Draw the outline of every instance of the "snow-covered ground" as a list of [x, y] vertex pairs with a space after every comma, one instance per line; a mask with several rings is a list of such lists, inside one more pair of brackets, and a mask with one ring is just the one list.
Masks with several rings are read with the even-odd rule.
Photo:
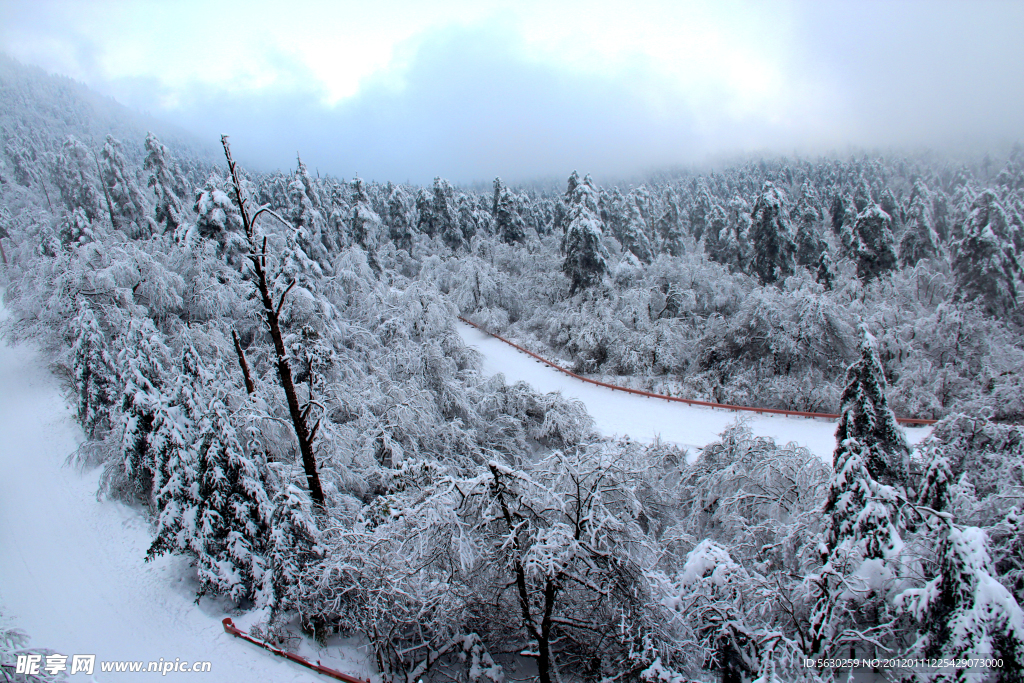
[[[325, 678], [225, 634], [220, 619], [229, 615], [244, 631], [262, 614], [231, 615], [231, 604], [204, 598], [198, 606], [186, 559], [168, 556], [149, 563], [143, 561], [152, 536], [146, 517], [123, 505], [97, 500], [98, 469], [84, 474], [63, 464], [83, 438], [57, 382], [31, 347], [9, 347], [0, 342], [0, 612], [31, 637], [31, 647], [48, 648], [64, 655], [95, 654], [98, 661], [128, 660], [137, 661], [212, 661], [210, 673], [198, 675], [198, 679], [227, 683], [317, 681]], [[367, 675], [366, 664], [352, 660], [362, 654], [351, 647], [332, 647], [317, 655], [306, 641], [300, 654], [346, 673]], [[97, 662], [93, 681], [141, 680], [158, 677], [155, 673], [101, 673]], [[170, 673], [167, 677], [197, 679], [193, 674]], [[68, 680], [90, 680], [80, 672]]]
[[[96, 654], [98, 661], [154, 661], [159, 660], [212, 661], [211, 679], [222, 683], [260, 681], [318, 681], [317, 675], [224, 634], [220, 619], [229, 614], [246, 631], [261, 614], [232, 615], [230, 604], [206, 598], [197, 606], [187, 561], [178, 556], [143, 562], [152, 535], [145, 516], [120, 504], [96, 500], [98, 470], [82, 473], [65, 465], [66, 457], [75, 450], [83, 437], [55, 378], [30, 346], [0, 348], [0, 611], [32, 637], [32, 645], [66, 654]], [[703, 446], [737, 418], [735, 413], [649, 399], [586, 384], [555, 371], [472, 327], [459, 325], [464, 339], [484, 354], [484, 372], [503, 373], [508, 381], [526, 380], [542, 391], [557, 391], [584, 401], [602, 433], [648, 440], [656, 437], [693, 448]], [[747, 418], [754, 433], [799, 443], [828, 460], [834, 446], [834, 422], [753, 414]], [[332, 647], [316, 654], [307, 641], [299, 653], [342, 671], [367, 676], [368, 666], [354, 646]], [[102, 673], [97, 669], [94, 681], [137, 680], [148, 675]], [[912, 442], [922, 439], [930, 430], [917, 428], [907, 432]], [[88, 680], [81, 673], [70, 680]]]
[[[489, 374], [503, 373], [507, 382], [525, 381], [542, 392], [561, 391], [564, 396], [579, 399], [585, 404], [601, 433], [608, 436], [627, 435], [637, 440], [649, 442], [658, 436], [664, 441], [695, 449], [714, 441], [723, 430], [738, 419], [746, 419], [754, 435], [771, 437], [780, 443], [794, 442], [807, 448], [830, 464], [835, 446], [836, 422], [831, 420], [739, 412], [688, 405], [629, 394], [586, 383], [554, 370], [484, 332], [463, 323], [458, 323], [458, 330], [465, 342], [484, 354], [483, 371]], [[931, 433], [931, 427], [913, 427], [905, 430], [909, 441], [915, 444]]]

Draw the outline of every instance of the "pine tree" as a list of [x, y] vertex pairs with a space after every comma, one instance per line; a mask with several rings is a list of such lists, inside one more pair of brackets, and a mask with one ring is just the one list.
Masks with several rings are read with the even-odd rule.
[[148, 186], [152, 189], [156, 197], [154, 216], [156, 224], [173, 233], [184, 221], [183, 204], [188, 195], [187, 185], [178, 166], [174, 161], [168, 149], [151, 133], [147, 133], [145, 148], [147, 153], [144, 163], [145, 170], [149, 172]]
[[909, 447], [886, 398], [887, 384], [877, 351], [877, 343], [874, 338], [866, 329], [862, 329], [861, 358], [847, 369], [846, 387], [841, 400], [841, 412], [836, 437], [839, 446], [834, 455], [834, 468], [839, 471], [843, 441], [855, 438], [864, 449], [865, 466], [873, 479], [885, 485], [902, 486], [906, 484]]
[[896, 605], [915, 617], [921, 626], [920, 635], [912, 650], [929, 658], [1001, 660], [1000, 668], [976, 667], [947, 669], [931, 680], [938, 682], [994, 680], [990, 677], [995, 674], [999, 680], [1019, 680], [1019, 678], [1004, 678], [1006, 673], [1016, 677], [1024, 667], [1024, 613], [1011, 593], [996, 579], [988, 550], [988, 539], [984, 530], [974, 527], [960, 528], [947, 518], [939, 521], [942, 537], [938, 552], [938, 573], [923, 588], [907, 590], [897, 597]]
[[352, 182], [352, 201], [353, 205], [351, 223], [351, 229], [352, 241], [367, 251], [373, 250], [379, 241], [382, 228], [382, 222], [380, 216], [370, 207], [370, 201], [361, 178], [355, 178]]
[[931, 257], [938, 253], [939, 247], [939, 237], [932, 224], [928, 197], [919, 195], [912, 201], [908, 214], [906, 228], [900, 243], [899, 251], [900, 263], [904, 266], [913, 266], [920, 260]]
[[77, 209], [82, 209], [91, 224], [95, 222], [101, 217], [103, 203], [95, 173], [97, 166], [93, 153], [73, 136], [68, 136], [56, 157], [53, 177], [68, 211], [73, 213]]
[[187, 341], [183, 355], [182, 380], [178, 392], [180, 413], [176, 425], [181, 441], [164, 439], [166, 480], [159, 492], [157, 532], [147, 554], [147, 560], [168, 553], [182, 554], [192, 557], [198, 570], [200, 584], [197, 599], [208, 593], [223, 594], [237, 602], [256, 599], [266, 580], [266, 552], [271, 512], [263, 471], [245, 452], [238, 439], [222, 387], [228, 378], [214, 378], [207, 372], [194, 348]]
[[792, 231], [783, 208], [784, 202], [782, 194], [770, 181], [766, 181], [755, 203], [752, 216], [751, 239], [754, 253], [751, 266], [754, 273], [763, 284], [772, 284], [793, 274], [794, 270], [796, 246], [793, 239]]
[[168, 349], [150, 319], [136, 320], [130, 321], [118, 359], [118, 366], [121, 377], [121, 440], [119, 466], [125, 492], [140, 500], [150, 502], [157, 471], [156, 454], [152, 445], [154, 431], [167, 407], [166, 389], [168, 358]]
[[815, 277], [816, 282], [820, 284], [827, 290], [831, 290], [835, 279], [835, 267], [831, 257], [827, 251], [823, 251], [818, 261]]
[[194, 543], [200, 586], [197, 598], [208, 592], [227, 595], [236, 602], [254, 599], [263, 581], [266, 568], [265, 552], [271, 512], [263, 473], [254, 461], [247, 456], [239, 441], [231, 420], [226, 398], [220, 390], [213, 389], [203, 418], [197, 426], [197, 441], [193, 444], [197, 465], [197, 478], [195, 484], [201, 504], [196, 511], [196, 536]]
[[852, 246], [852, 254], [857, 263], [858, 278], [865, 284], [894, 268], [897, 263], [895, 248], [895, 242], [892, 231], [892, 221], [889, 215], [876, 205], [872, 204], [858, 214], [853, 229], [855, 240]]
[[1009, 238], [1009, 224], [1002, 206], [995, 194], [989, 189], [980, 194], [974, 202], [963, 228], [963, 238], [955, 245], [953, 267], [961, 298], [968, 300], [979, 300], [990, 315], [1002, 315], [1016, 308], [1022, 270]]
[[388, 226], [390, 238], [398, 249], [405, 250], [408, 254], [412, 255], [413, 223], [407, 193], [399, 186], [393, 186], [389, 184], [386, 222]]
[[77, 397], [77, 416], [88, 436], [93, 439], [110, 424], [110, 412], [116, 400], [116, 366], [108, 352], [106, 339], [93, 309], [84, 299], [80, 299], [77, 314], [71, 324], [77, 335], [72, 350], [72, 369]]
[[507, 244], [522, 243], [526, 240], [525, 222], [517, 210], [513, 197], [508, 188], [500, 184], [500, 179], [495, 179], [495, 186], [496, 190], [494, 219], [495, 223], [495, 230], [498, 237]]
[[626, 213], [622, 228], [620, 241], [624, 250], [629, 251], [642, 262], [650, 264], [654, 257], [654, 253], [646, 233], [644, 219], [632, 193], [626, 199]]
[[147, 553], [147, 561], [165, 553], [194, 554], [195, 547], [197, 512], [202, 504], [196, 484], [198, 480], [198, 463], [194, 447], [197, 441], [197, 426], [203, 418], [207, 407], [211, 379], [189, 336], [184, 335], [180, 371], [174, 388], [172, 412], [157, 427], [152, 441], [158, 465], [157, 470], [156, 500], [157, 520], [155, 537]]
[[310, 564], [323, 556], [323, 549], [318, 545], [319, 533], [314, 523], [308, 498], [302, 491], [293, 485], [286, 485], [274, 498], [266, 555], [267, 571], [259, 602], [270, 606], [275, 613], [297, 608], [301, 593], [301, 580], [304, 572]]
[[116, 227], [124, 231], [131, 238], [138, 239], [150, 236], [149, 224], [144, 220], [145, 208], [145, 201], [135, 179], [130, 171], [128, 163], [124, 156], [122, 143], [108, 134], [100, 156], [101, 181], [104, 186], [104, 190], [111, 204]]
[[791, 213], [791, 217], [797, 223], [796, 246], [796, 264], [809, 268], [814, 268], [818, 266], [821, 256], [827, 247], [826, 243], [822, 240], [817, 231], [817, 225], [820, 220], [820, 215], [807, 196], [803, 196]]
[[570, 296], [601, 281], [607, 270], [607, 253], [602, 243], [602, 226], [598, 217], [597, 194], [588, 175], [581, 182], [575, 170], [569, 179], [567, 196], [568, 210], [563, 247], [565, 254], [562, 270], [569, 278], [571, 283]]

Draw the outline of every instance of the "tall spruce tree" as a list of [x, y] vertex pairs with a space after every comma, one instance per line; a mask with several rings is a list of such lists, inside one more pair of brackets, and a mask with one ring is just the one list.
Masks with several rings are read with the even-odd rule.
[[178, 166], [174, 161], [168, 149], [152, 133], [148, 133], [145, 142], [146, 155], [144, 163], [145, 170], [149, 172], [148, 186], [153, 190], [156, 198], [154, 217], [156, 224], [173, 233], [184, 221], [183, 206], [188, 194], [187, 184]]
[[571, 285], [570, 295], [599, 283], [607, 271], [607, 253], [601, 241], [603, 235], [601, 223], [598, 213], [597, 195], [589, 175], [581, 181], [575, 170], [569, 179], [567, 195], [568, 209], [563, 246], [565, 254], [562, 270], [569, 277]]
[[854, 241], [852, 245], [852, 255], [856, 261], [858, 278], [865, 284], [896, 267], [897, 262], [891, 217], [876, 205], [872, 204], [858, 214], [854, 226]]
[[783, 195], [771, 181], [766, 181], [755, 203], [752, 216], [751, 239], [754, 254], [751, 265], [753, 272], [763, 284], [772, 284], [793, 274], [794, 270], [796, 246], [794, 242], [792, 231], [785, 212]]
[[861, 358], [847, 369], [846, 386], [841, 401], [841, 412], [836, 434], [838, 446], [834, 456], [834, 467], [838, 471], [843, 442], [851, 438], [856, 439], [865, 450], [865, 465], [873, 478], [883, 484], [902, 487], [906, 482], [909, 447], [886, 398], [887, 384], [878, 356], [876, 340], [866, 329], [862, 329]]
[[77, 417], [87, 434], [91, 439], [110, 425], [110, 414], [115, 402], [117, 381], [115, 364], [108, 350], [107, 340], [93, 309], [84, 299], [79, 299], [78, 311], [71, 325], [76, 332], [76, 337], [72, 350], [72, 369], [77, 398]]
[[967, 300], [978, 300], [990, 315], [1002, 315], [1016, 308], [1022, 273], [1022, 269], [1009, 238], [1009, 222], [998, 198], [992, 190], [985, 190], [977, 198], [972, 205], [962, 230], [964, 236], [955, 244], [953, 266], [961, 298]]

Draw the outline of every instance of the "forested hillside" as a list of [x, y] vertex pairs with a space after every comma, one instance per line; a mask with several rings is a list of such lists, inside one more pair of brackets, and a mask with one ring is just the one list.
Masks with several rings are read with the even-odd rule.
[[[1002, 666], [975, 666], [976, 680], [1016, 680], [1024, 666], [1024, 429], [1024, 353], [1019, 303], [1024, 243], [1024, 152], [974, 165], [934, 158], [763, 159], [705, 173], [686, 172], [629, 188], [601, 187], [573, 172], [564, 189], [518, 191], [495, 179], [492, 193], [463, 192], [440, 177], [425, 188], [317, 176], [298, 159], [296, 170], [258, 176], [223, 160], [214, 165], [151, 134], [121, 141], [127, 130], [94, 118], [70, 83], [16, 70], [1, 81], [4, 106], [0, 223], [8, 339], [39, 342], [66, 383], [87, 439], [74, 460], [103, 468], [103, 494], [151, 511], [154, 527], [149, 555], [180, 554], [193, 559], [201, 589], [271, 613], [260, 634], [283, 642], [294, 623], [315, 636], [338, 631], [364, 636], [385, 680], [695, 680], [831, 680], [832, 668], [804, 666], [805, 658], [914, 656], [999, 659]], [[702, 400], [841, 413], [832, 467], [800, 447], [754, 437], [740, 424], [700, 452], [599, 438], [581, 404], [479, 373], [479, 360], [455, 332], [459, 314], [591, 373]], [[910, 450], [893, 414], [943, 419], [920, 448]]]

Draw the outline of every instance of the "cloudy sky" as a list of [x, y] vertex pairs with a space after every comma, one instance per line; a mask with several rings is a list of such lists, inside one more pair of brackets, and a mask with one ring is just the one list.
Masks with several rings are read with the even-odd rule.
[[932, 0], [644, 2], [492, 2], [485, 0], [442, 2], [349, 2], [166, 0], [160, 2], [0, 0], [0, 49], [19, 60], [72, 77], [128, 105], [176, 123], [216, 143], [219, 133], [230, 133], [238, 158], [266, 169], [293, 167], [297, 150], [310, 167], [345, 177], [424, 182], [437, 174], [462, 183], [502, 176], [510, 181], [565, 177], [574, 169], [611, 179], [726, 155], [762, 151], [809, 154], [865, 148], [996, 150], [1024, 137], [1024, 3], [1020, 0]]

